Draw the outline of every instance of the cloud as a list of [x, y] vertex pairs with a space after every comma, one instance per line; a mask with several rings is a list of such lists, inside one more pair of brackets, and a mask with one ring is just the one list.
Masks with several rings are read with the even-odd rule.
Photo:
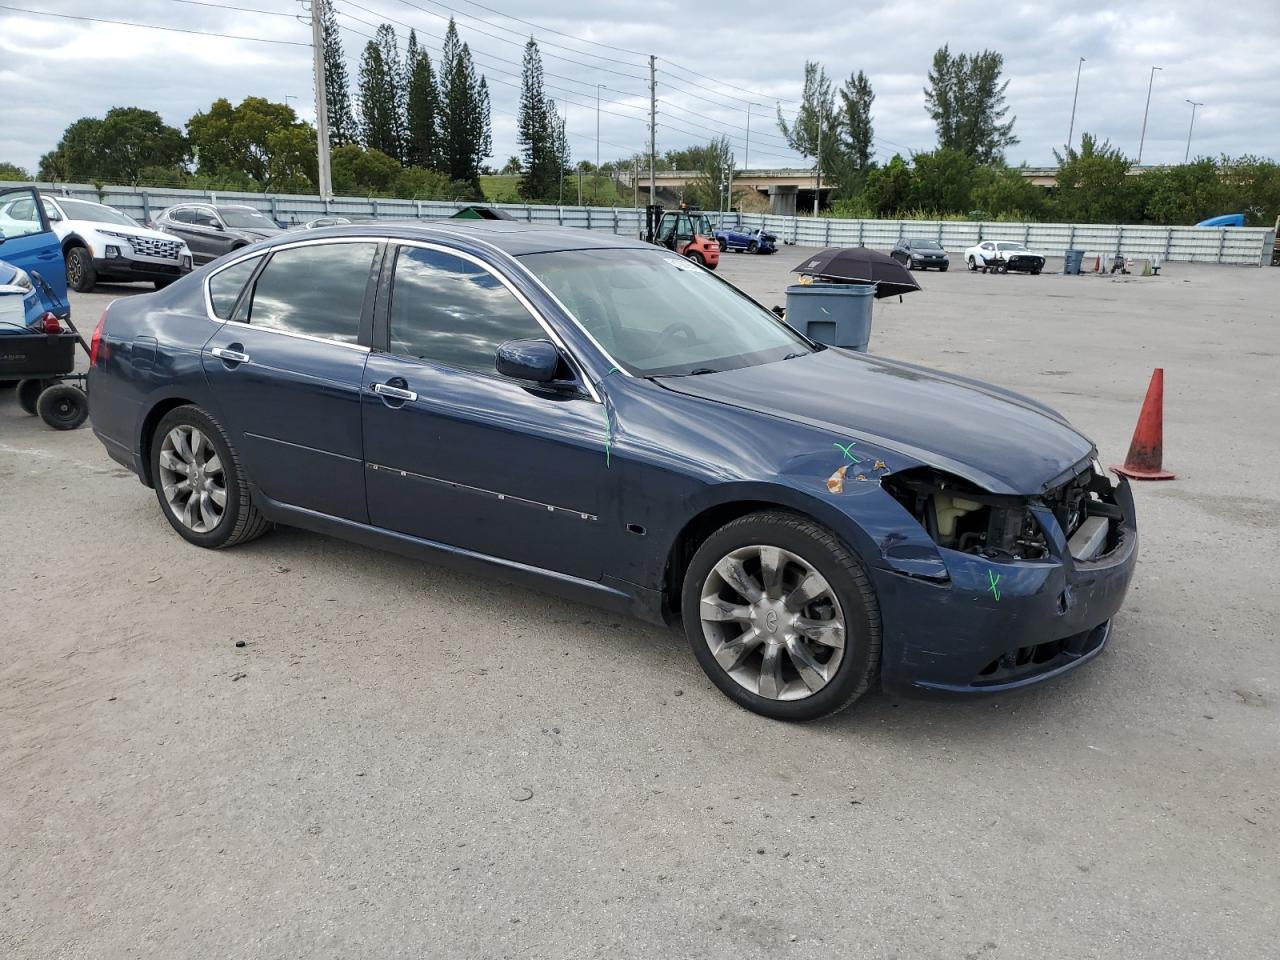
[[[1206, 103], [1197, 112], [1192, 154], [1280, 154], [1280, 98], [1276, 92], [1275, 41], [1280, 35], [1280, 6], [1271, 0], [1209, 5], [1200, 0], [1136, 0], [1127, 4], [1069, 8], [1006, 1], [999, 16], [978, 15], [972, 3], [916, 0], [837, 7], [818, 13], [757, 0], [718, 4], [553, 1], [513, 4], [449, 0], [481, 71], [488, 75], [492, 99], [495, 164], [517, 151], [514, 132], [522, 45], [532, 27], [515, 17], [538, 23], [549, 94], [564, 106], [573, 156], [595, 160], [598, 83], [600, 155], [604, 160], [647, 151], [648, 52], [657, 55], [658, 149], [662, 151], [730, 134], [741, 165], [746, 151], [747, 103], [751, 106], [750, 166], [801, 165], [780, 137], [774, 117], [778, 100], [789, 114], [800, 94], [805, 59], [819, 60], [837, 83], [858, 70], [867, 72], [877, 93], [874, 115], [879, 157], [933, 147], [935, 131], [924, 110], [922, 89], [933, 52], [945, 42], [955, 51], [996, 50], [1004, 54], [1009, 106], [1020, 143], [1008, 150], [1009, 161], [1045, 165], [1067, 137], [1078, 56], [1085, 57], [1074, 131], [1091, 131], [1136, 156], [1151, 65], [1164, 68], [1155, 75], [1143, 162], [1179, 162], [1186, 148], [1191, 99]], [[0, 158], [33, 168], [70, 122], [123, 104], [155, 109], [175, 127], [218, 97], [286, 99], [312, 120], [310, 48], [198, 36], [35, 16], [0, 9], [0, 88], [7, 94], [0, 135]], [[282, 14], [275, 16], [165, 0], [54, 0], [53, 5], [13, 0], [13, 5], [65, 14], [114, 19], [308, 44], [303, 5], [282, 0], [207, 0]], [[411, 25], [435, 59], [450, 11], [432, 0], [336, 0], [352, 82], [369, 27], [353, 20], [392, 20], [403, 42]]]

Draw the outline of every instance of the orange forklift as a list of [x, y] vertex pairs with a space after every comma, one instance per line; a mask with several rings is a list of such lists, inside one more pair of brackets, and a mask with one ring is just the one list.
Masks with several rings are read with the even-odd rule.
[[661, 205], [647, 205], [646, 210], [646, 225], [644, 239], [648, 242], [663, 246], [700, 265], [715, 270], [720, 260], [720, 249], [706, 214], [689, 210], [687, 204], [682, 202], [678, 211], [664, 211]]

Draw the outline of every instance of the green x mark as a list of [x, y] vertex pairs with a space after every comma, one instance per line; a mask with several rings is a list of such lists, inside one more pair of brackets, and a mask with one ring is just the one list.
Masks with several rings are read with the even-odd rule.
[[989, 569], [988, 573], [989, 583], [989, 592], [991, 592], [997, 602], [1000, 600], [1000, 593], [998, 585], [1003, 575], [996, 575], [993, 570]]
[[850, 441], [846, 446], [834, 441], [833, 445], [842, 450], [846, 458], [855, 463], [859, 463], [862, 462], [860, 458], [856, 456], [851, 452], [851, 448], [856, 445], [856, 442]]

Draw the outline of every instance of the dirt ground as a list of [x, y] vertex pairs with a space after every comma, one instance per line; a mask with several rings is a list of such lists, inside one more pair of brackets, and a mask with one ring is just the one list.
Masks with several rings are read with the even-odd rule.
[[[871, 350], [999, 382], [1058, 406], [1098, 442], [1104, 464], [1121, 461], [1153, 366], [1166, 368], [1165, 462], [1180, 478], [1138, 487], [1141, 561], [1107, 654], [1068, 678], [1022, 695], [930, 704], [873, 694], [846, 713], [809, 727], [773, 723], [739, 710], [704, 679], [680, 638], [575, 604], [292, 530], [225, 552], [198, 551], [169, 530], [151, 492], [108, 459], [88, 429], [59, 434], [21, 413], [10, 390], [0, 396], [0, 958], [129, 958], [599, 957], [1196, 958], [1274, 957], [1280, 925], [1280, 648], [1280, 417], [1280, 269], [1168, 266], [1159, 279], [928, 274], [922, 293], [878, 305]], [[721, 273], [771, 305], [806, 252], [788, 247], [773, 257], [726, 256]], [[75, 315], [87, 328], [119, 289], [74, 298]]]

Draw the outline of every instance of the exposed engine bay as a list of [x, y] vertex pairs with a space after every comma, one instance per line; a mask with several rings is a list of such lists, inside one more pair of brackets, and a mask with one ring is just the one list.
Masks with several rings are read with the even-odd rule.
[[1088, 561], [1108, 553], [1118, 545], [1122, 511], [1115, 502], [1114, 485], [1091, 465], [1063, 484], [1042, 495], [1030, 497], [989, 494], [962, 480], [928, 467], [886, 476], [882, 481], [883, 487], [917, 519], [938, 546], [991, 558], [1030, 560], [1049, 558], [1050, 552], [1046, 534], [1031, 508], [1042, 507], [1052, 513], [1068, 541], [1069, 553], [1078, 561]]

